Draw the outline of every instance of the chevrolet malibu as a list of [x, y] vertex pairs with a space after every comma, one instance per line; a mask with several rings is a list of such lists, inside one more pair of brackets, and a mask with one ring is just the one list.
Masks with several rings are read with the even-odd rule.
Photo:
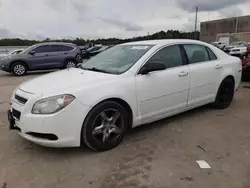
[[131, 128], [165, 118], [209, 103], [217, 109], [225, 109], [231, 104], [234, 94], [240, 83], [242, 66], [239, 59], [228, 55], [212, 45], [198, 41], [188, 40], [153, 40], [149, 41], [134, 42], [118, 45], [96, 56], [80, 66], [52, 73], [27, 81], [16, 88], [11, 98], [11, 105], [8, 115], [11, 130], [16, 130], [23, 138], [40, 145], [52, 147], [77, 147], [84, 144], [96, 151], [103, 151], [111, 149], [119, 145], [127, 131]]

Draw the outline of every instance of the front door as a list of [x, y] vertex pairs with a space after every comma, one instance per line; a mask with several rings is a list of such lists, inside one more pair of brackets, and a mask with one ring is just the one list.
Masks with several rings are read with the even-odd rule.
[[166, 70], [152, 72], [148, 74], [144, 75], [140, 75], [140, 74], [136, 76], [136, 85], [138, 101], [138, 107], [139, 121], [143, 123], [151, 120], [158, 119], [168, 116], [170, 114], [183, 109], [186, 108], [187, 104], [189, 89], [189, 80], [188, 65], [185, 64], [181, 49], [178, 45], [175, 45], [162, 48], [152, 56], [148, 62], [159, 62], [164, 63], [167, 68]]

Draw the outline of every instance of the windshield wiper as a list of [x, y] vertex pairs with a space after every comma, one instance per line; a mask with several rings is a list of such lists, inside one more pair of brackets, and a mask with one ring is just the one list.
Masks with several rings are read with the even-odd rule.
[[95, 67], [91, 68], [87, 68], [81, 67], [82, 69], [92, 71], [106, 73], [111, 73], [105, 70], [99, 69]]

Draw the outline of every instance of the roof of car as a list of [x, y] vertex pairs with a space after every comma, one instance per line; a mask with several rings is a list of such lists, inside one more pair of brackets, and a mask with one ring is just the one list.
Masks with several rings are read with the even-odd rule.
[[203, 44], [205, 43], [197, 40], [183, 39], [164, 39], [160, 40], [150, 40], [140, 41], [125, 43], [121, 45], [163, 45], [170, 44], [187, 43]]
[[45, 42], [37, 44], [38, 45], [73, 45], [73, 43], [59, 42]]

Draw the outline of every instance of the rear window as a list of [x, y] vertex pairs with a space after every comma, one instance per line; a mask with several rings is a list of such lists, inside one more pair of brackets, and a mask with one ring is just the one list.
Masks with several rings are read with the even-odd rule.
[[63, 46], [63, 51], [70, 51], [74, 49], [73, 47], [69, 46]]
[[73, 50], [73, 47], [64, 45], [52, 45], [51, 47], [51, 51], [54, 52], [69, 51]]

